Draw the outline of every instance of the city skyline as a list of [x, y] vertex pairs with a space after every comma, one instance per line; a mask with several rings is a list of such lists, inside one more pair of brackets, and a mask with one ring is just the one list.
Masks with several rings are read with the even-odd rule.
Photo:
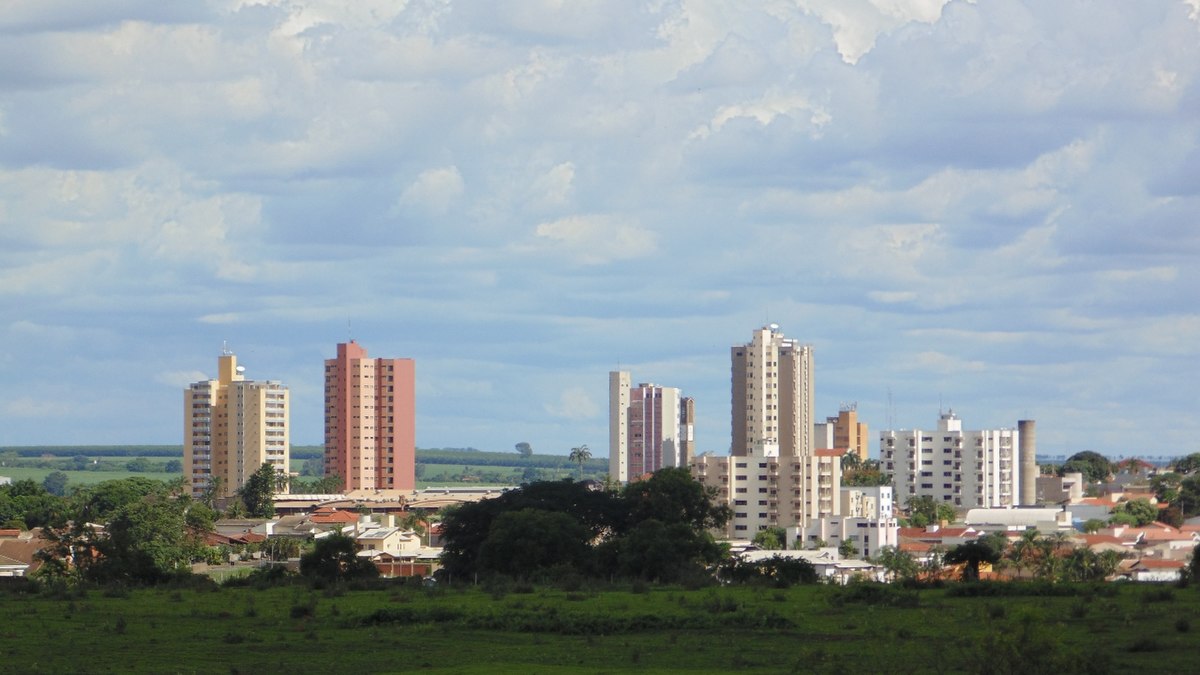
[[1200, 14], [1200, 0], [975, 3], [958, 0], [740, 2], [414, 3], [297, 0], [86, 3], [15, 0], [0, 15], [0, 426], [0, 445], [179, 443], [179, 389], [211, 376], [212, 358], [227, 340], [252, 379], [276, 379], [289, 385], [293, 443], [319, 446], [323, 439], [323, 363], [330, 345], [356, 339], [378, 354], [403, 354], [421, 364], [416, 383], [417, 446], [509, 450], [526, 441], [539, 453], [608, 447], [607, 372], [622, 370], [681, 389], [694, 399], [696, 452], [728, 453], [731, 440], [729, 350], [752, 328], [773, 323], [812, 349], [818, 364], [813, 417], [822, 421], [850, 402], [872, 430], [921, 427], [950, 406], [982, 430], [1036, 418], [1041, 453], [1175, 456], [1200, 450], [1193, 382], [1200, 371]]

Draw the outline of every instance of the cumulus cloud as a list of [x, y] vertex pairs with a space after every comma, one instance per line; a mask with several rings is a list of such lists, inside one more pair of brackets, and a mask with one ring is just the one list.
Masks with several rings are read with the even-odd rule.
[[655, 233], [614, 216], [596, 215], [577, 215], [539, 224], [534, 231], [537, 240], [552, 250], [566, 253], [584, 264], [597, 265], [619, 260], [641, 258], [653, 254], [657, 249], [657, 237]]
[[211, 376], [197, 370], [188, 370], [186, 371], [167, 371], [158, 373], [154, 376], [154, 380], [159, 383], [177, 389], [187, 388], [191, 383], [209, 380]]
[[[1065, 410], [1057, 428], [1042, 414], [1045, 442], [1131, 451], [1147, 425], [1170, 430], [1162, 445], [1182, 448], [1198, 431], [1181, 423], [1179, 363], [1194, 353], [1200, 245], [1196, 103], [1200, 98], [1200, 5], [1194, 0], [981, 3], [938, 0], [798, 0], [783, 3], [594, 1], [477, 3], [304, 0], [80, 3], [19, 0], [0, 18], [0, 308], [5, 382], [20, 382], [33, 410], [62, 396], [53, 383], [106, 392], [106, 407], [74, 403], [78, 441], [178, 442], [178, 400], [164, 385], [210, 365], [212, 347], [227, 337], [247, 346], [266, 375], [293, 380], [294, 440], [320, 442], [320, 363], [350, 321], [374, 354], [418, 357], [419, 375], [454, 386], [422, 385], [418, 442], [429, 446], [603, 446], [604, 423], [523, 405], [541, 392], [575, 392], [548, 405], [571, 415], [605, 396], [603, 370], [618, 361], [660, 365], [663, 383], [685, 382], [698, 401], [700, 449], [725, 451], [728, 434], [727, 348], [770, 315], [798, 338], [819, 344], [820, 409], [857, 399], [864, 418], [880, 425], [884, 383], [911, 382], [916, 367], [937, 377], [905, 386], [914, 400], [930, 401], [935, 385], [965, 405], [979, 396], [997, 417], [1024, 409]], [[37, 442], [46, 427], [0, 412], [12, 442]], [[163, 398], [112, 382], [163, 382]]]
[[450, 166], [441, 168], [425, 170], [410, 184], [402, 191], [397, 208], [409, 206], [433, 213], [443, 214], [463, 195], [465, 188], [463, 179], [456, 166]]
[[545, 411], [553, 416], [570, 420], [583, 420], [593, 418], [600, 414], [600, 407], [593, 399], [589, 390], [581, 387], [569, 387], [561, 392], [558, 400], [544, 404]]

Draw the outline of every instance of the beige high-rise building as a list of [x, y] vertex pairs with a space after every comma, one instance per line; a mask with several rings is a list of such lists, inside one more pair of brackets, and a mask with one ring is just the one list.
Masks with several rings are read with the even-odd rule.
[[717, 496], [735, 512], [727, 533], [736, 537], [750, 537], [765, 527], [806, 527], [815, 519], [837, 516], [841, 508], [836, 496], [840, 487], [840, 456], [846, 451], [815, 447], [813, 418], [814, 368], [812, 348], [785, 337], [775, 323], [754, 331], [751, 342], [731, 348], [732, 376], [731, 399], [732, 423], [731, 455], [727, 457], [702, 456], [691, 463], [694, 477], [717, 490]]
[[287, 476], [289, 472], [289, 391], [278, 381], [259, 382], [246, 380], [234, 354], [226, 350], [218, 357], [218, 379], [193, 383], [185, 391], [184, 467], [193, 496], [201, 496], [215, 480], [219, 484], [214, 496], [221, 498], [234, 495], [265, 462], [271, 464], [278, 475]]
[[758, 445], [777, 445], [780, 457], [807, 457], [813, 450], [813, 403], [814, 389], [812, 348], [784, 336], [775, 323], [754, 331], [751, 342], [731, 348], [732, 370], [732, 438], [731, 455], [748, 456]]

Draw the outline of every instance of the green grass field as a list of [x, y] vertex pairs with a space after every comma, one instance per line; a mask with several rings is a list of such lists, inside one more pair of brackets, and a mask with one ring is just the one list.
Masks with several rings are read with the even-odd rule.
[[[110, 471], [69, 471], [64, 471], [68, 477], [68, 490], [72, 486], [93, 484], [112, 479], [121, 479], [138, 476], [154, 480], [168, 481], [180, 478], [183, 474], [158, 472], [132, 472], [124, 470]], [[31, 479], [41, 484], [47, 475], [56, 470], [51, 468], [15, 467], [0, 467], [0, 475], [9, 477], [14, 480]]]
[[516, 589], [523, 592], [488, 592], [475, 588], [394, 588], [370, 591], [312, 590], [302, 586], [264, 589], [227, 588], [216, 591], [137, 590], [126, 593], [63, 593], [57, 597], [0, 593], [0, 672], [152, 672], [189, 673], [376, 672], [487, 673], [750, 672], [754, 673], [1073, 672], [1193, 672], [1200, 641], [1200, 590], [1126, 585], [1073, 596], [953, 597], [949, 590], [906, 591], [872, 586], [849, 590], [832, 587], [664, 589], [604, 592]]

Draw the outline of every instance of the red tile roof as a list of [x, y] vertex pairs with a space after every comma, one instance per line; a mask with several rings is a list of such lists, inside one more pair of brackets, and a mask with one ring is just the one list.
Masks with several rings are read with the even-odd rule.
[[359, 514], [353, 511], [340, 511], [336, 510], [326, 511], [319, 509], [310, 516], [310, 520], [314, 523], [322, 524], [351, 523], [358, 522]]
[[1142, 558], [1133, 567], [1142, 567], [1150, 569], [1181, 569], [1187, 565], [1184, 561], [1159, 559]]

